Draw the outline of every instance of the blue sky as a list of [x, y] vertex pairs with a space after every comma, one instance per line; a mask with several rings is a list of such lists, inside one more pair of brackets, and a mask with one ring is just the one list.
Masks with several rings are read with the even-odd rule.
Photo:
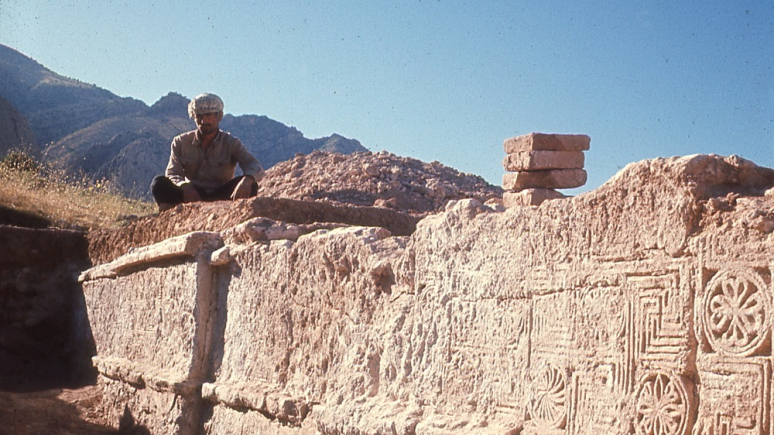
[[481, 175], [493, 184], [501, 184], [504, 139], [531, 132], [580, 133], [591, 135], [591, 149], [586, 153], [587, 186], [565, 192], [576, 193], [598, 187], [628, 163], [649, 158], [701, 153], [736, 154], [765, 166], [774, 167], [774, 0], [756, 1], [501, 1], [428, 0], [254, 1], [209, 2], [183, 1], [133, 2], [102, 0], [54, 1], [32, 0], [0, 0], [0, 42], [24, 53], [58, 73], [151, 103], [173, 90], [189, 97], [205, 91], [221, 94], [230, 113], [264, 115], [300, 129], [308, 138], [338, 133], [359, 140], [372, 151], [383, 150], [428, 161], [436, 160], [462, 171]]

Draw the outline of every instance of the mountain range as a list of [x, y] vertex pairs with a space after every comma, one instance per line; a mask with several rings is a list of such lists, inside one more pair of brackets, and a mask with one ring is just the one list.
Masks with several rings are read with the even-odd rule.
[[[196, 128], [187, 115], [188, 97], [172, 91], [150, 106], [137, 99], [118, 96], [105, 89], [57, 74], [34, 60], [11, 48], [0, 44], [0, 159], [11, 149], [21, 148], [53, 167], [71, 174], [82, 174], [89, 178], [107, 180], [126, 196], [149, 198], [148, 187], [153, 176], [163, 173], [169, 157], [169, 147], [173, 136]], [[346, 154], [367, 150], [359, 141], [334, 134], [328, 137], [309, 139], [296, 129], [264, 116], [225, 114], [220, 126], [240, 139], [267, 169], [277, 163], [292, 158], [298, 153], [307, 154], [317, 150]]]

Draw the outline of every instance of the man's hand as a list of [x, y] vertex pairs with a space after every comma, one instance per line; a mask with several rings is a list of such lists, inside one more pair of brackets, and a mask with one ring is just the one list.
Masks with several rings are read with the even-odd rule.
[[232, 193], [231, 198], [232, 200], [249, 198], [251, 193], [252, 187], [255, 182], [251, 176], [244, 176], [237, 185]]
[[183, 193], [183, 199], [184, 203], [197, 202], [201, 201], [201, 198], [197, 190], [190, 184], [184, 184], [181, 186]]

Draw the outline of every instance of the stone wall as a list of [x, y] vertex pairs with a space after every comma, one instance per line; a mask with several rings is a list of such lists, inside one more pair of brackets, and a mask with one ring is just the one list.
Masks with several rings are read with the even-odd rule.
[[547, 199], [539, 206], [514, 206], [501, 213], [470, 199], [450, 203], [445, 212], [422, 219], [411, 236], [394, 236], [380, 227], [352, 227], [325, 229], [288, 239], [286, 233], [265, 231], [262, 237], [252, 237], [250, 223], [217, 233], [193, 233], [140, 249], [84, 273], [82, 279], [98, 356], [94, 359], [108, 404], [116, 415], [128, 413], [152, 433], [215, 434], [270, 433], [283, 434], [635, 434], [663, 435], [772, 434], [772, 276], [774, 265], [774, 171], [734, 157], [692, 156], [631, 164], [598, 190], [573, 198]]

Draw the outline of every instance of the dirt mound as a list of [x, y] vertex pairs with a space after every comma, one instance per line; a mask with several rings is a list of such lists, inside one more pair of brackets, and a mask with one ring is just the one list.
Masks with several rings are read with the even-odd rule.
[[305, 234], [323, 227], [319, 223], [382, 227], [387, 229], [394, 235], [408, 235], [413, 232], [419, 218], [390, 209], [375, 207], [362, 207], [312, 201], [302, 201], [284, 198], [258, 197], [234, 202], [226, 201], [203, 203], [182, 204], [157, 216], [150, 216], [139, 219], [128, 226], [117, 230], [97, 230], [89, 233], [89, 255], [93, 264], [101, 264], [112, 260], [126, 253], [132, 248], [150, 245], [172, 237], [195, 231], [222, 231], [257, 217], [295, 224], [299, 234]]
[[363, 152], [346, 155], [316, 151], [308, 155], [297, 155], [294, 159], [280, 163], [268, 170], [267, 175], [259, 184], [258, 197], [233, 203], [225, 202], [184, 204], [170, 211], [140, 219], [122, 229], [93, 231], [89, 235], [90, 258], [95, 265], [106, 262], [126, 253], [130, 248], [152, 244], [191, 231], [223, 231], [257, 216], [295, 224], [332, 223], [384, 227], [396, 235], [407, 235], [412, 233], [418, 220], [431, 213], [441, 211], [449, 200], [473, 198], [483, 201], [502, 198], [502, 189], [487, 183], [480, 177], [462, 173], [436, 162], [427, 164], [415, 159], [400, 157], [384, 152], [377, 153]]
[[465, 198], [474, 198], [484, 202], [490, 199], [502, 197], [503, 189], [488, 183], [481, 177], [460, 172], [437, 162], [425, 163], [421, 161], [384, 152], [361, 152], [348, 155], [315, 151], [307, 155], [297, 155], [293, 159], [279, 163], [268, 170], [265, 179], [260, 182], [259, 196], [279, 197], [311, 201], [326, 201], [351, 205], [384, 207], [415, 215], [423, 215], [441, 211], [448, 201]]

